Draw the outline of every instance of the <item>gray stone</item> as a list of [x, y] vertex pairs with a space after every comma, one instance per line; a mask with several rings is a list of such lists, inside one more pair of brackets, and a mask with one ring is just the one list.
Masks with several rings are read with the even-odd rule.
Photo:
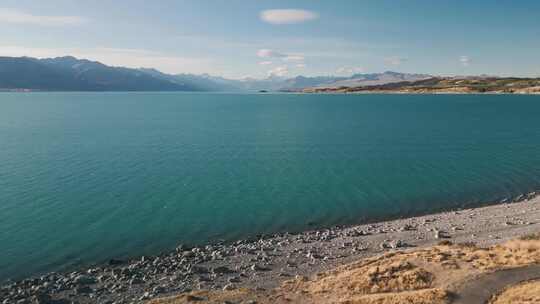
[[241, 281], [239, 277], [230, 277], [229, 279], [228, 277], [228, 282], [231, 283], [240, 283]]
[[266, 271], [270, 270], [269, 268], [257, 265], [258, 264], [254, 264], [249, 268], [253, 271]]
[[96, 283], [96, 280], [93, 278], [89, 276], [84, 275], [80, 275], [76, 277], [74, 281], [75, 284], [84, 285], [88, 285]]
[[234, 271], [225, 266], [219, 266], [212, 269], [212, 272], [216, 274], [222, 274], [233, 273]]
[[166, 290], [166, 288], [162, 286], [157, 286], [152, 289], [152, 293], [156, 295], [162, 293]]
[[37, 294], [32, 297], [32, 303], [39, 304], [47, 304], [51, 303], [52, 299], [51, 298], [48, 294]]
[[129, 285], [132, 285], [141, 284], [145, 282], [143, 281], [139, 278], [137, 277], [132, 278], [129, 282]]
[[196, 256], [196, 254], [192, 251], [187, 251], [183, 252], [182, 256], [187, 258], [191, 258]]
[[436, 239], [449, 238], [450, 238], [446, 233], [446, 232], [439, 230], [435, 230], [435, 235], [434, 235]]
[[398, 240], [391, 241], [389, 244], [390, 247], [395, 249], [400, 248], [407, 247], [407, 244], [403, 241], [398, 239]]
[[151, 296], [150, 292], [145, 292], [139, 299], [139, 301], [145, 300], [150, 298]]
[[385, 242], [380, 243], [379, 247], [384, 250], [384, 249], [388, 249], [392, 248], [388, 242], [387, 241], [383, 241]]
[[409, 224], [406, 224], [404, 225], [398, 229], [398, 230], [402, 232], [407, 231], [411, 231], [416, 229], [415, 227]]
[[88, 294], [92, 292], [92, 289], [90, 287], [86, 286], [80, 286], [75, 288], [75, 293], [78, 294]]

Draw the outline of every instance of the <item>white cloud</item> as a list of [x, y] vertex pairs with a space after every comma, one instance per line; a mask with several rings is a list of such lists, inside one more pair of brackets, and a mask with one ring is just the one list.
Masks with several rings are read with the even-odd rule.
[[155, 68], [167, 73], [205, 73], [213, 70], [213, 65], [210, 59], [202, 58], [198, 58], [184, 57], [167, 54], [150, 50], [138, 49], [125, 49], [101, 47], [84, 49], [76, 48], [37, 48], [21, 46], [4, 46], [0, 45], [0, 56], [9, 56], [16, 57], [25, 56], [39, 58], [46, 58], [64, 56], [68, 55], [83, 59], [87, 59], [101, 62], [108, 65], [121, 66], [133, 68], [146, 67], [150, 67]]
[[286, 76], [289, 72], [288, 67], [286, 66], [280, 66], [268, 71], [268, 76], [273, 76], [282, 77]]
[[272, 61], [263, 61], [259, 62], [259, 65], [271, 65], [272, 63]]
[[287, 55], [279, 52], [268, 49], [261, 49], [257, 51], [257, 56], [261, 58], [283, 58], [287, 57]]
[[343, 75], [350, 75], [358, 73], [362, 73], [364, 72], [364, 68], [360, 67], [340, 67], [340, 68], [336, 70], [336, 74]]
[[316, 19], [319, 17], [317, 13], [311, 11], [299, 9], [273, 9], [271, 10], [266, 10], [261, 12], [260, 15], [261, 20], [273, 24], [291, 24], [300, 23]]
[[468, 67], [469, 66], [471, 61], [469, 57], [467, 56], [460, 56], [459, 60], [461, 64], [465, 67]]
[[19, 10], [4, 8], [0, 8], [0, 23], [25, 24], [35, 25], [42, 26], [69, 26], [80, 25], [86, 23], [88, 19], [78, 16], [56, 16], [34, 15]]
[[388, 57], [384, 59], [385, 63], [388, 64], [397, 66], [400, 65], [408, 60], [408, 59], [400, 57], [394, 56], [390, 57]]
[[288, 55], [282, 60], [289, 61], [304, 61], [305, 59], [306, 58], [302, 55]]
[[306, 64], [302, 63], [298, 64], [296, 64], [296, 67], [302, 69], [306, 67]]

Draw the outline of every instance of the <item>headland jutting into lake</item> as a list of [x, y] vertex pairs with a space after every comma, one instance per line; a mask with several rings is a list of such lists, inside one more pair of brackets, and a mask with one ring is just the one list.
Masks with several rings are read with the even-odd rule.
[[338, 86], [305, 88], [299, 91], [307, 93], [360, 93], [401, 94], [540, 94], [540, 78], [495, 77], [485, 76], [457, 77], [433, 77], [429, 76], [419, 80], [399, 81], [377, 84], [375, 83], [358, 86]]
[[310, 231], [298, 234], [278, 234], [250, 240], [241, 240], [228, 244], [215, 244], [190, 248], [180, 245], [173, 251], [154, 256], [143, 256], [128, 260], [111, 260], [106, 264], [64, 273], [53, 273], [5, 284], [0, 289], [0, 295], [4, 303], [115, 303], [136, 303], [159, 297], [197, 290], [234, 290], [238, 288], [256, 288], [260, 290], [274, 288], [288, 279], [300, 276], [309, 276], [349, 262], [383, 253], [433, 245], [442, 241], [450, 241], [454, 243], [473, 243], [480, 247], [501, 243], [510, 239], [540, 231], [540, 197], [535, 191], [491, 206], [453, 211], [390, 221], [346, 227], [339, 227]]

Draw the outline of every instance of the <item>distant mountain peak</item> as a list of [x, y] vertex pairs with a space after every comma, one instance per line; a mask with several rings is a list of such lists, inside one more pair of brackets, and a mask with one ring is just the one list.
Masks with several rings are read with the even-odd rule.
[[134, 69], [122, 67], [112, 67], [99, 62], [85, 59], [80, 59], [73, 56], [62, 56], [60, 57], [40, 59], [25, 57], [16, 58], [10, 57], [0, 57], [0, 89], [69, 90], [96, 91], [116, 91], [120, 90], [133, 91], [256, 91], [264, 90], [271, 91], [295, 91], [307, 88], [334, 87], [347, 86], [354, 87], [406, 81], [415, 81], [431, 77], [427, 75], [402, 73], [391, 71], [380, 73], [355, 74], [349, 77], [337, 76], [308, 76], [300, 75], [290, 78], [281, 77], [273, 75], [263, 79], [246, 78], [240, 79], [228, 79], [207, 74], [197, 75], [187, 73], [174, 75], [164, 73], [154, 68], [144, 68]]
[[161, 79], [135, 69], [108, 66], [99, 62], [76, 58], [72, 56], [62, 56], [64, 57], [48, 58], [44, 59], [3, 57], [0, 58], [0, 90], [16, 90], [20, 89], [54, 91], [194, 91], [200, 89], [185, 84], [175, 83]]
[[79, 59], [73, 56], [62, 56], [58, 57], [54, 57], [51, 59], [56, 60], [63, 60], [78, 61]]

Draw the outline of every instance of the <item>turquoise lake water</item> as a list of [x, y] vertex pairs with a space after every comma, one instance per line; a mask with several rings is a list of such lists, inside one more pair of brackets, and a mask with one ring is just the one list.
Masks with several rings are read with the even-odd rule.
[[1, 93], [0, 101], [0, 279], [15, 278], [105, 261], [113, 258], [152, 254], [174, 248], [178, 243], [202, 244], [222, 239], [231, 240], [263, 234], [385, 219], [476, 205], [540, 188], [540, 96], [486, 95], [338, 95], [135, 93]]

